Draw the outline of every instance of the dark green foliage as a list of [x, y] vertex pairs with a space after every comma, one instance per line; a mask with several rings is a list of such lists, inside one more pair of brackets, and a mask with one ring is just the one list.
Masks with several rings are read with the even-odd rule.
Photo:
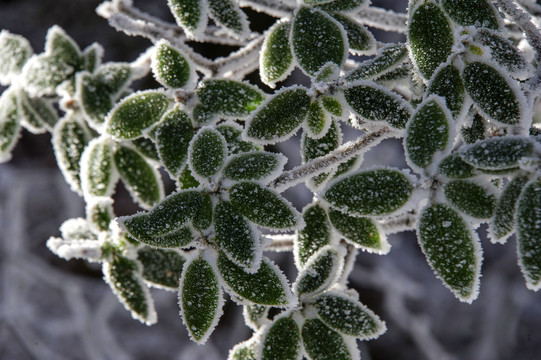
[[304, 348], [305, 350], [312, 360], [354, 360], [342, 336], [337, 332], [329, 328], [320, 319], [308, 319], [304, 324], [302, 328], [302, 336]]
[[291, 24], [289, 21], [278, 23], [270, 29], [265, 41], [260, 57], [260, 72], [262, 81], [270, 85], [274, 85], [275, 82], [282, 80], [289, 74], [293, 67], [293, 56], [291, 51], [291, 47], [289, 43], [289, 36]]
[[262, 360], [286, 360], [297, 359], [300, 348], [300, 331], [296, 322], [290, 317], [281, 317], [274, 322], [264, 337], [262, 344]]
[[441, 3], [447, 14], [458, 24], [464, 26], [473, 26], [490, 28], [496, 30], [500, 28], [500, 22], [496, 11], [490, 3], [486, 0], [442, 0]]
[[188, 155], [191, 169], [194, 173], [194, 175], [200, 178], [207, 178], [215, 175], [221, 170], [224, 165], [227, 154], [226, 144], [225, 140], [219, 132], [209, 127], [207, 127], [200, 130], [195, 136], [190, 143]]
[[296, 286], [297, 293], [300, 295], [308, 295], [325, 290], [333, 282], [342, 263], [341, 254], [331, 248], [323, 249], [308, 262], [297, 277]]
[[363, 249], [376, 252], [385, 253], [389, 250], [389, 246], [384, 236], [372, 219], [365, 217], [353, 217], [339, 211], [329, 209], [329, 218], [333, 226], [346, 240]]
[[407, 56], [408, 52], [406, 46], [403, 44], [390, 44], [380, 50], [374, 58], [363, 62], [354, 70], [346, 76], [346, 80], [350, 82], [357, 80], [369, 80], [382, 75], [392, 70], [402, 62]]
[[164, 115], [162, 120], [158, 126], [153, 129], [158, 152], [161, 160], [171, 175], [176, 178], [179, 177], [187, 161], [189, 144], [194, 134], [194, 132], [191, 120], [185, 112], [179, 109], [173, 109]]
[[504, 170], [513, 168], [517, 166], [520, 159], [531, 155], [533, 151], [533, 142], [527, 138], [508, 136], [507, 137], [493, 138], [478, 142], [474, 144], [462, 147], [459, 153], [462, 159], [469, 164], [477, 168], [485, 170]]
[[372, 52], [375, 48], [375, 40], [372, 34], [363, 26], [356, 21], [349, 17], [345, 15], [338, 13], [332, 13], [331, 16], [341, 24], [346, 32], [350, 49], [356, 52], [361, 53], [368, 53]]
[[446, 185], [444, 191], [447, 200], [458, 209], [466, 214], [476, 218], [480, 218], [484, 219], [492, 217], [496, 205], [497, 197], [486, 188], [474, 182], [466, 180], [453, 180]]
[[303, 209], [302, 216], [306, 225], [302, 230], [298, 231], [296, 246], [296, 259], [302, 267], [308, 259], [310, 257], [320, 249], [331, 242], [331, 230], [329, 221], [326, 212], [319, 203], [314, 203], [316, 204], [309, 205]]
[[178, 251], [157, 249], [147, 247], [143, 247], [137, 251], [137, 257], [143, 266], [143, 271], [142, 275], [145, 280], [156, 285], [172, 289], [178, 289], [180, 276], [182, 272], [183, 266], [186, 260]]
[[157, 81], [161, 83], [164, 86], [175, 89], [181, 88], [185, 86], [194, 79], [195, 73], [189, 61], [183, 56], [181, 52], [173, 47], [165, 41], [161, 41], [156, 46], [152, 59], [152, 69]]
[[505, 187], [499, 199], [495, 209], [494, 217], [491, 223], [491, 234], [493, 238], [492, 240], [500, 242], [505, 240], [515, 229], [515, 217], [517, 204], [521, 193], [529, 179], [528, 174], [519, 174], [512, 179]]
[[278, 154], [266, 152], [251, 152], [235, 155], [230, 158], [224, 169], [224, 176], [233, 180], [260, 180], [267, 179], [283, 167], [284, 159]]
[[439, 164], [439, 168], [440, 173], [449, 178], [454, 179], [463, 179], [472, 177], [476, 174], [475, 172], [475, 168], [469, 164], [463, 161], [459, 153], [454, 153], [444, 158]]
[[427, 94], [435, 94], [444, 98], [447, 106], [455, 118], [460, 114], [465, 98], [465, 88], [459, 70], [453, 65], [448, 65], [439, 69], [434, 75], [430, 82], [427, 90]]

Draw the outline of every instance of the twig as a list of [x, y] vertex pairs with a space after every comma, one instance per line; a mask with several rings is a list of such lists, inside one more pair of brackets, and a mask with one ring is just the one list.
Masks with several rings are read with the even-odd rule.
[[291, 234], [280, 234], [278, 235], [263, 235], [264, 240], [268, 240], [270, 244], [265, 247], [265, 251], [272, 251], [279, 252], [292, 251], [294, 242], [297, 235]]
[[393, 11], [371, 6], [362, 10], [356, 14], [356, 19], [363, 24], [372, 27], [387, 31], [403, 33], [407, 30], [406, 22], [407, 20], [407, 15], [402, 13], [397, 13]]

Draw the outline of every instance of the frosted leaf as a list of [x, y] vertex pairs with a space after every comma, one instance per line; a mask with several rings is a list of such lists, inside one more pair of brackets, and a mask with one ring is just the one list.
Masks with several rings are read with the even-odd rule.
[[152, 71], [157, 81], [164, 86], [169, 88], [176, 89], [184, 87], [189, 88], [193, 88], [197, 79], [194, 65], [179, 50], [175, 48], [165, 40], [160, 40], [155, 46], [152, 56]]
[[313, 81], [317, 83], [320, 82], [330, 82], [338, 79], [338, 78], [340, 74], [340, 69], [338, 65], [337, 65], [333, 62], [328, 62], [320, 68], [314, 76], [314, 77]]
[[169, 104], [169, 99], [163, 92], [154, 90], [149, 90], [135, 93], [125, 98], [113, 108], [106, 120], [106, 132], [117, 139], [133, 139], [141, 136], [144, 131], [160, 120], [162, 116], [166, 111]]
[[357, 247], [369, 252], [380, 254], [387, 254], [390, 250], [390, 245], [387, 240], [385, 234], [375, 221], [369, 218], [363, 217], [353, 217], [339, 211], [329, 209], [329, 218], [333, 226], [340, 236], [343, 236], [347, 242], [352, 244]]
[[375, 79], [376, 83], [378, 83], [390, 88], [397, 85], [404, 84], [410, 84], [412, 79], [412, 68], [410, 64], [406, 64], [404, 65], [400, 65], [386, 73], [380, 76]]
[[115, 256], [111, 262], [107, 261], [103, 262], [103, 271], [105, 280], [111, 288], [120, 301], [131, 314], [133, 318], [138, 320], [148, 325], [156, 324], [157, 318], [153, 301], [147, 288], [142, 279], [140, 266], [134, 261], [121, 256]]
[[321, 320], [315, 318], [306, 320], [302, 328], [302, 335], [303, 345], [306, 352], [311, 359], [324, 360], [352, 360], [354, 359], [342, 335], [326, 326]]
[[52, 130], [52, 129], [58, 121], [58, 114], [52, 105], [48, 100], [41, 98], [30, 98], [27, 93], [21, 90], [18, 94], [20, 110], [22, 114], [21, 123], [26, 129], [35, 134], [40, 134]]
[[346, 81], [351, 82], [357, 80], [369, 80], [382, 75], [395, 69], [407, 57], [408, 53], [406, 46], [400, 43], [398, 44], [390, 44], [380, 49], [374, 58], [363, 62], [346, 76]]
[[305, 4], [310, 5], [318, 5], [327, 3], [335, 1], [333, 0], [302, 0]]
[[357, 12], [368, 5], [370, 1], [364, 0], [333, 0], [319, 5], [323, 10], [330, 11], [349, 12], [353, 13]]
[[52, 237], [48, 239], [46, 244], [49, 250], [58, 256], [66, 260], [77, 259], [83, 259], [90, 262], [101, 262], [102, 259], [101, 244], [98, 240], [78, 239], [74, 240], [68, 240]]
[[181, 275], [186, 258], [179, 251], [173, 250], [168, 250], [156, 249], [149, 247], [143, 247], [137, 250], [137, 258], [143, 266], [143, 270], [142, 275], [145, 281], [146, 281], [157, 287], [162, 287], [171, 290], [177, 290], [179, 285], [179, 279]]
[[192, 220], [192, 224], [196, 230], [203, 231], [209, 228], [212, 224], [214, 215], [213, 212], [214, 205], [213, 205], [211, 197], [208, 193], [202, 192], [201, 194], [202, 198], [198, 209], [194, 215]]
[[310, 99], [305, 88], [299, 87], [290, 87], [277, 92], [259, 107], [251, 116], [247, 121], [244, 135], [248, 139], [263, 144], [273, 144], [285, 140], [295, 133], [301, 125], [308, 114], [310, 103]]
[[256, 273], [246, 273], [244, 269], [228, 259], [225, 255], [221, 254], [218, 258], [218, 269], [224, 282], [227, 284], [228, 292], [243, 300], [246, 300], [251, 303], [263, 305], [270, 305], [278, 307], [294, 306], [292, 295], [286, 278], [279, 268], [271, 261], [264, 256], [260, 266]]
[[202, 34], [206, 27], [207, 23], [208, 9], [207, 0], [168, 0], [168, 4], [177, 22], [189, 36], [196, 38], [198, 35]]
[[218, 25], [222, 27], [232, 35], [240, 39], [244, 39], [248, 37], [250, 33], [249, 25], [247, 19], [247, 17], [235, 1], [229, 0], [207, 0], [209, 7], [209, 15], [216, 23]]
[[516, 209], [520, 195], [529, 180], [529, 176], [526, 174], [519, 174], [512, 179], [505, 187], [499, 199], [495, 209], [494, 215], [489, 228], [492, 242], [504, 243], [507, 239], [515, 230], [515, 219]]
[[311, 137], [316, 138], [323, 136], [328, 128], [327, 126], [331, 123], [330, 122], [324, 111], [321, 103], [316, 100], [310, 106], [307, 118], [306, 119], [306, 129]]
[[450, 64], [439, 68], [434, 74], [428, 85], [426, 95], [435, 94], [444, 98], [448, 109], [450, 110], [454, 118], [457, 118], [460, 114], [463, 108], [465, 100], [465, 88], [459, 71], [455, 66]]
[[228, 152], [230, 155], [239, 153], [255, 151], [259, 151], [263, 150], [263, 147], [243, 140], [241, 136], [243, 128], [239, 125], [235, 123], [231, 122], [226, 122], [217, 126], [216, 125], [216, 130], [221, 133], [227, 142]]
[[158, 152], [156, 146], [152, 140], [148, 138], [142, 137], [133, 140], [129, 142], [133, 147], [136, 150], [142, 154], [145, 158], [150, 160], [159, 161], [159, 157]]
[[11, 158], [11, 152], [17, 142], [20, 132], [20, 110], [18, 102], [16, 90], [9, 88], [4, 91], [0, 97], [0, 163], [7, 161]]
[[193, 138], [189, 145], [188, 155], [189, 165], [195, 177], [199, 180], [204, 180], [215, 175], [221, 170], [224, 165], [227, 154], [226, 141], [220, 133], [211, 127], [202, 127]]
[[116, 167], [125, 186], [134, 200], [143, 208], [147, 209], [150, 208], [164, 197], [164, 191], [162, 182], [158, 171], [145, 160], [141, 154], [137, 151], [124, 146], [119, 146], [114, 153], [114, 159]]
[[216, 326], [218, 321], [222, 314], [223, 296], [221, 288], [216, 274], [212, 265], [204, 258], [200, 256], [185, 265], [180, 282], [179, 295], [179, 303], [181, 311], [181, 315], [192, 340], [200, 344], [204, 344]]
[[499, 30], [501, 21], [496, 9], [486, 0], [442, 0], [441, 3], [445, 11], [452, 19], [456, 23], [463, 26], [471, 26], [491, 28], [492, 29]]
[[162, 120], [157, 127], [152, 129], [154, 134], [158, 152], [161, 160], [169, 173], [175, 178], [179, 177], [187, 161], [189, 144], [194, 134], [193, 126], [191, 120], [185, 112], [177, 108], [175, 108], [164, 115]]
[[114, 166], [112, 144], [111, 140], [105, 137], [101, 137], [92, 140], [86, 147], [82, 155], [80, 163], [81, 171], [80, 170], [81, 186], [84, 196], [109, 196], [114, 192], [114, 188], [118, 178], [118, 173]]
[[339, 164], [333, 176], [333, 179], [345, 174], [358, 168], [363, 159], [363, 156], [356, 156], [358, 157], [354, 157], [347, 161]]
[[234, 346], [230, 351], [227, 360], [257, 360], [250, 340], [242, 342]]
[[467, 163], [463, 161], [459, 153], [453, 153], [444, 158], [439, 164], [438, 167], [439, 172], [445, 176], [452, 179], [463, 179], [472, 177], [476, 175], [474, 167]]
[[454, 180], [445, 185], [444, 192], [445, 196], [449, 203], [464, 213], [475, 218], [484, 219], [492, 218], [496, 205], [497, 199], [493, 192], [488, 187], [472, 181], [464, 180]]
[[344, 264], [343, 260], [345, 253], [342, 248], [334, 248], [330, 246], [325, 246], [309, 258], [305, 264], [303, 269], [298, 274], [297, 279], [293, 287], [294, 291], [301, 297], [309, 297], [315, 294], [326, 290], [333, 284], [341, 273]]
[[77, 87], [76, 93], [80, 100], [82, 109], [90, 124], [97, 129], [105, 121], [105, 117], [113, 107], [114, 103], [111, 95], [107, 90], [105, 84], [95, 77], [88, 73], [84, 72], [77, 75], [76, 89]]
[[177, 187], [180, 189], [186, 189], [197, 188], [200, 184], [198, 180], [193, 177], [190, 168], [186, 165], [182, 171], [181, 172], [177, 180]]
[[453, 33], [450, 23], [440, 7], [434, 3], [425, 1], [413, 11], [408, 22], [408, 36], [410, 51], [410, 55], [414, 64], [425, 79], [430, 79], [435, 71], [441, 63], [445, 63], [451, 53], [454, 42]]
[[355, 54], [362, 55], [371, 55], [375, 53], [376, 49], [376, 44], [375, 39], [371, 32], [356, 21], [348, 16], [338, 13], [329, 14], [342, 25], [347, 35], [350, 50]]
[[187, 248], [191, 246], [195, 236], [189, 227], [185, 226], [186, 227], [181, 227], [173, 231], [161, 236], [138, 236], [136, 239], [141, 242], [150, 246], [160, 248]]
[[86, 208], [85, 210], [88, 223], [94, 231], [98, 232], [103, 231], [107, 231], [110, 227], [111, 222], [115, 217], [113, 209], [113, 199], [109, 197], [94, 197], [87, 200], [86, 203]]
[[485, 132], [486, 134], [485, 121], [483, 117], [477, 113], [475, 113], [472, 121], [471, 126], [468, 127], [463, 125], [460, 131], [461, 136], [463, 140], [466, 144], [472, 144], [480, 140], [484, 140], [486, 137]]
[[294, 360], [299, 358], [300, 346], [300, 330], [295, 320], [288, 314], [283, 316], [277, 317], [269, 327], [262, 335], [261, 356], [261, 360]]
[[86, 219], [80, 218], [73, 218], [67, 220], [61, 225], [60, 230], [63, 239], [67, 241], [78, 240], [98, 240], [97, 236], [91, 226]]
[[526, 185], [519, 199], [515, 217], [518, 249], [518, 261], [526, 281], [526, 286], [530, 289], [536, 291], [541, 287], [541, 215], [541, 184], [538, 180], [534, 180]]
[[268, 316], [270, 308], [271, 307], [259, 305], [244, 305], [243, 310], [243, 316], [245, 323], [249, 327], [254, 330], [258, 330], [262, 326], [268, 322]]
[[534, 148], [533, 142], [527, 138], [515, 136], [507, 136], [505, 137], [493, 138], [477, 142], [473, 144], [461, 147], [459, 153], [462, 159], [469, 164], [477, 168], [485, 170], [503, 170], [512, 168], [517, 166], [521, 158], [531, 156]]
[[265, 152], [250, 152], [248, 153], [242, 153], [230, 157], [224, 169], [224, 176], [227, 178], [238, 181], [245, 180], [254, 180], [263, 183], [267, 183], [277, 177], [281, 172], [288, 158], [280, 154]]
[[79, 48], [72, 38], [67, 35], [63, 29], [55, 25], [49, 29], [46, 37], [45, 48], [45, 53], [53, 56], [67, 64], [77, 69], [82, 63], [81, 53]]
[[6, 30], [2, 30], [0, 33], [0, 84], [5, 85], [10, 84], [15, 76], [19, 75], [24, 65], [33, 53], [32, 47], [27, 39], [19, 35], [13, 34]]
[[302, 223], [301, 216], [293, 207], [293, 206], [274, 191], [264, 187], [257, 183], [251, 182], [240, 182], [231, 187], [229, 195], [231, 203], [235, 209], [251, 221], [260, 226], [273, 230], [290, 230], [299, 227]]
[[443, 282], [455, 295], [459, 300], [470, 303], [477, 298], [478, 292], [482, 255], [479, 240], [460, 215], [446, 204], [432, 204], [422, 210], [418, 223], [417, 235], [420, 246], [427, 259], [428, 263]]
[[356, 115], [370, 121], [386, 122], [390, 125], [396, 128], [404, 128], [411, 115], [412, 110], [410, 104], [398, 95], [383, 87], [372, 82], [355, 82], [346, 87], [344, 91], [345, 97], [347, 102]]
[[197, 90], [197, 95], [200, 103], [195, 108], [193, 114], [195, 121], [202, 123], [210, 123], [218, 117], [247, 118], [250, 113], [256, 109], [261, 102], [265, 99], [265, 95], [258, 89], [254, 86], [247, 83], [223, 79], [205, 80]]
[[341, 102], [335, 98], [330, 96], [326, 96], [321, 99], [321, 105], [323, 106], [324, 110], [328, 112], [328, 113], [337, 117], [342, 117], [343, 115], [343, 111]]
[[477, 107], [491, 119], [503, 124], [512, 125], [518, 124], [522, 122], [529, 122], [526, 118], [526, 100], [524, 95], [515, 82], [499, 70], [489, 64], [478, 61], [469, 63], [465, 66], [463, 75], [465, 87], [468, 93]]
[[335, 63], [339, 68], [343, 65], [347, 57], [348, 46], [347, 37], [342, 26], [328, 14], [317, 9], [306, 7], [301, 7], [295, 15], [293, 22], [291, 34], [291, 42], [294, 55], [301, 69], [309, 76], [315, 76], [322, 66], [330, 62]]
[[[308, 162], [322, 156], [326, 155], [336, 149], [340, 144], [342, 140], [342, 134], [338, 123], [334, 120], [329, 120], [330, 126], [323, 137], [315, 139], [304, 133], [301, 140], [301, 152], [303, 163]], [[307, 184], [312, 190], [316, 190], [322, 186], [332, 173], [330, 172], [326, 172], [313, 177], [309, 179]]]
[[83, 63], [82, 68], [87, 71], [91, 73], [95, 71], [101, 64], [102, 59], [104, 51], [103, 47], [97, 43], [93, 43], [84, 50], [82, 55], [83, 59]]
[[237, 212], [229, 202], [225, 201], [221, 201], [216, 206], [214, 217], [214, 226], [216, 234], [216, 242], [224, 253], [237, 265], [241, 266], [246, 272], [253, 273], [257, 271], [260, 265], [263, 251], [259, 239], [260, 234], [242, 215]]
[[184, 190], [179, 192], [171, 194], [165, 198], [151, 210], [147, 213], [140, 213], [133, 215], [119, 218], [119, 221], [130, 234], [137, 239], [144, 242], [148, 241], [152, 241], [152, 238], [162, 236], [179, 230], [191, 220], [199, 211], [204, 201], [204, 197], [198, 191], [190, 190]]
[[260, 55], [260, 75], [263, 82], [271, 87], [275, 87], [276, 82], [283, 80], [290, 74], [294, 67], [293, 57], [289, 40], [289, 36], [291, 24], [288, 20], [288, 22], [279, 22], [269, 29], [264, 42]]
[[297, 231], [297, 237], [294, 246], [294, 251], [295, 261], [298, 269], [303, 268], [307, 260], [320, 249], [331, 243], [331, 230], [329, 220], [326, 211], [319, 203], [307, 205], [303, 210], [302, 214], [305, 225], [301, 230]]
[[65, 81], [69, 79], [73, 75], [75, 71], [73, 67], [61, 61], [55, 57], [46, 55], [34, 55], [26, 63], [23, 69], [23, 81], [25, 89], [33, 96], [52, 96], [56, 94], [56, 88]]
[[408, 122], [404, 139], [404, 145], [407, 156], [407, 160], [411, 167], [415, 169], [419, 172], [427, 168], [433, 163], [435, 155], [439, 152], [443, 152], [449, 149], [452, 144], [452, 116], [440, 97], [431, 96], [418, 106], [410, 121]]
[[524, 79], [528, 78], [532, 70], [531, 66], [522, 55], [512, 42], [499, 35], [497, 32], [486, 29], [479, 29], [476, 34], [475, 39], [481, 42], [490, 49], [490, 55], [498, 64], [506, 68], [514, 77], [518, 77], [520, 79]]
[[323, 198], [335, 208], [346, 213], [356, 216], [368, 215], [375, 216], [389, 214], [398, 210], [407, 203], [412, 193], [412, 186], [409, 180], [401, 171], [388, 169], [375, 169], [362, 171], [350, 174], [337, 179], [330, 183], [323, 192]]
[[316, 298], [315, 303], [316, 310], [319, 317], [326, 325], [339, 332], [345, 335], [353, 336], [362, 340], [368, 340], [377, 338], [386, 331], [386, 324], [376, 314], [361, 303], [338, 292], [326, 292]]
[[102, 86], [104, 91], [108, 92], [111, 96], [116, 96], [126, 89], [127, 86], [134, 76], [131, 66], [127, 63], [115, 63], [111, 62], [103, 65], [98, 68], [93, 75], [94, 79]]

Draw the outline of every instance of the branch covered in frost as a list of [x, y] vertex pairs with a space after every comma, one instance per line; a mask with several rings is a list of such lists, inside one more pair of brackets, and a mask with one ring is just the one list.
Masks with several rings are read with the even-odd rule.
[[291, 234], [275, 234], [271, 235], [263, 235], [264, 240], [270, 242], [265, 248], [265, 250], [278, 252], [291, 251], [293, 248], [293, 244], [297, 235]]
[[387, 31], [402, 33], [407, 30], [406, 22], [407, 18], [406, 14], [401, 13], [397, 13], [391, 10], [382, 9], [377, 7], [368, 7], [368, 8], [361, 10], [356, 17], [362, 24], [372, 27]]
[[280, 18], [290, 16], [296, 7], [294, 2], [283, 1], [263, 0], [240, 0], [239, 5], [243, 7], [250, 7], [256, 11], [265, 13], [271, 16]]

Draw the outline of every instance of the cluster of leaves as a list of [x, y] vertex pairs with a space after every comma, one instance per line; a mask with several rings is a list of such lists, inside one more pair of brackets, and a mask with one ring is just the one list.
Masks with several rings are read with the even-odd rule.
[[[43, 53], [35, 54], [26, 39], [3, 30], [0, 36], [0, 83], [9, 86], [0, 97], [0, 160], [7, 161], [23, 127], [34, 133], [50, 131], [58, 164], [69, 185], [86, 200], [86, 218], [69, 219], [61, 226], [61, 237], [48, 239], [48, 248], [65, 259], [80, 258], [103, 264], [104, 279], [135, 319], [151, 324], [158, 320], [148, 286], [177, 291], [182, 318], [193, 341], [205, 343], [222, 315], [224, 292], [244, 308], [245, 321], [254, 331], [252, 338], [232, 348], [229, 359], [360, 359], [355, 339], [369, 340], [385, 332], [385, 323], [358, 300], [358, 294], [346, 284], [356, 249], [383, 255], [390, 251], [387, 234], [414, 229], [406, 223], [413, 217], [420, 247], [437, 276], [461, 301], [472, 302], [477, 296], [483, 258], [476, 227], [487, 222], [492, 242], [503, 243], [516, 232], [520, 267], [530, 290], [541, 288], [541, 183], [539, 179], [541, 140], [531, 122], [537, 87], [536, 63], [529, 54], [534, 51], [521, 32], [506, 27], [499, 10], [487, 0], [409, 1], [406, 44], [380, 44], [363, 23], [375, 26], [368, 0], [304, 0], [279, 3], [289, 11], [262, 35], [250, 33], [247, 17], [236, 0], [169, 0], [170, 10], [188, 39], [207, 39], [213, 22], [222, 34], [244, 45], [231, 59], [260, 46], [257, 59], [261, 80], [272, 88], [288, 77], [296, 66], [311, 80], [311, 86], [288, 86], [269, 94], [232, 73], [226, 77], [211, 77], [199, 55], [186, 48], [186, 43], [164, 35], [135, 63], [101, 63], [103, 49], [95, 43], [83, 51], [58, 27], [50, 28]], [[401, 138], [409, 170], [383, 167], [359, 169], [371, 138], [383, 135]], [[263, 251], [277, 240], [274, 232], [289, 233], [299, 274], [292, 285]], [[300, 145], [303, 164], [290, 171], [283, 171], [288, 158], [263, 147], [287, 140], [302, 129]], [[114, 190], [119, 179], [144, 212], [118, 218], [114, 211]], [[299, 213], [280, 193], [301, 180], [314, 192], [314, 200]], [[150, 71], [162, 88], [134, 92], [129, 86]], [[347, 125], [362, 131], [364, 137], [344, 145], [342, 130]], [[176, 191], [165, 196], [160, 167], [176, 182]], [[277, 16], [275, 12], [256, 1], [240, 1], [242, 5]], [[353, 61], [349, 55], [371, 55], [366, 61]], [[132, 5], [122, 0], [117, 12]], [[281, 312], [273, 317], [270, 308], [279, 308]]]

